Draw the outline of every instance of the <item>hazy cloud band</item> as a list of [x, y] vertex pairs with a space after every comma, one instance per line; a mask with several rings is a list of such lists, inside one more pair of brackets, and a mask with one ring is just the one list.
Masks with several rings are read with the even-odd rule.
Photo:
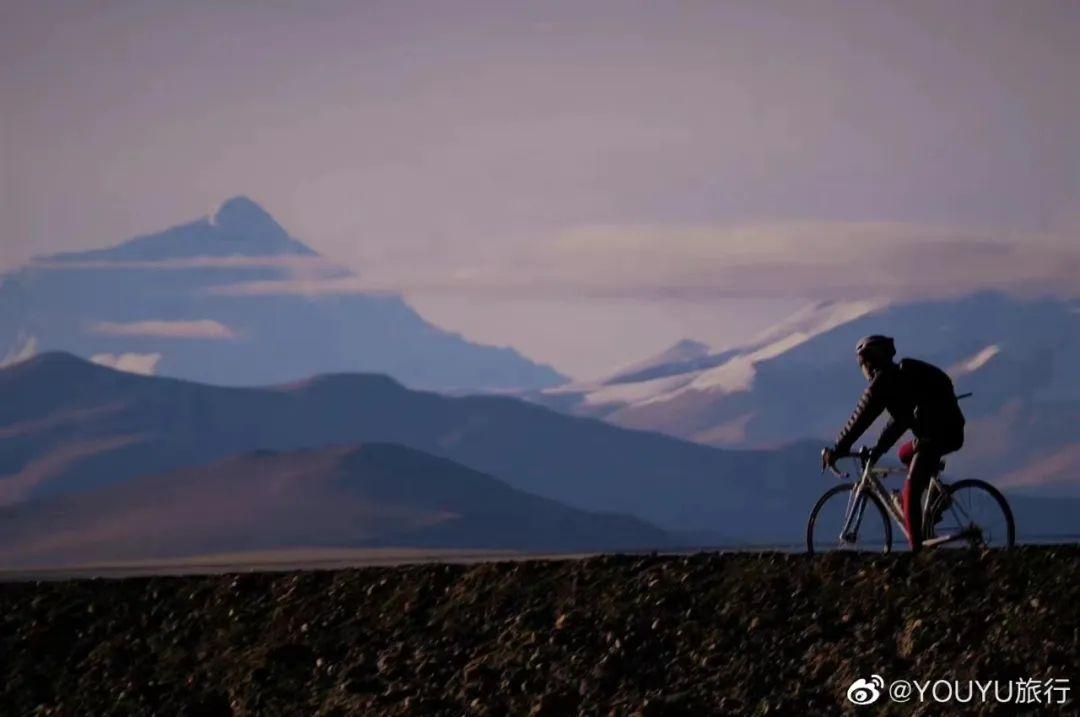
[[228, 340], [236, 337], [235, 332], [227, 326], [215, 320], [209, 319], [195, 320], [147, 320], [131, 322], [101, 322], [89, 327], [92, 333], [105, 335], [129, 337], [137, 336], [188, 339], [209, 339]]
[[647, 298], [801, 297], [826, 300], [872, 297], [899, 299], [958, 295], [986, 289], [1073, 296], [1080, 293], [1080, 241], [1063, 234], [999, 234], [902, 223], [854, 222], [780, 222], [770, 223], [684, 227], [644, 226], [595, 226], [579, 228], [497, 258], [448, 261], [437, 271], [423, 271], [404, 261], [374, 266], [363, 277], [307, 278], [246, 282], [209, 289], [214, 294], [245, 296], [285, 294], [311, 295], [418, 291], [515, 296], [581, 296]]

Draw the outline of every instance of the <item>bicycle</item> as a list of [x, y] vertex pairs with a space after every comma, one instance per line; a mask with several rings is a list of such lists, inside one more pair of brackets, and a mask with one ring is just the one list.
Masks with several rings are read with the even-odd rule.
[[[870, 448], [864, 447], [857, 452], [837, 457], [841, 459], [855, 459], [860, 467], [860, 478], [853, 484], [841, 484], [826, 491], [812, 509], [807, 527], [807, 547], [810, 554], [832, 550], [891, 552], [893, 536], [891, 519], [909, 541], [899, 490], [888, 491], [881, 480], [890, 475], [907, 475], [906, 468], [877, 467], [870, 458]], [[948, 485], [940, 478], [946, 462], [941, 461], [925, 492], [922, 506], [924, 531], [923, 547], [952, 546], [975, 548], [1012, 548], [1015, 543], [1015, 523], [1009, 503], [995, 487], [981, 480], [965, 479]], [[851, 476], [829, 467], [834, 474], [845, 480]], [[870, 514], [880, 518], [880, 526], [874, 518], [864, 522]], [[876, 510], [866, 511], [871, 504]], [[839, 533], [831, 532], [839, 526]]]

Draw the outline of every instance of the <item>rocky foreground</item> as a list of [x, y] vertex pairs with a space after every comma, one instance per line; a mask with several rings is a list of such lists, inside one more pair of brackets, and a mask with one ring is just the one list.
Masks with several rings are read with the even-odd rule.
[[[526, 715], [830, 714], [855, 709], [844, 697], [852, 680], [878, 673], [888, 678], [997, 680], [1068, 678], [1080, 689], [1080, 547], [1028, 547], [1008, 553], [809, 557], [774, 553], [677, 556], [604, 556], [580, 560], [413, 566], [326, 571], [0, 584], [0, 714], [323, 715], [371, 714]], [[969, 704], [962, 711], [1016, 713], [1017, 706]], [[908, 714], [912, 708], [881, 700], [873, 709]], [[925, 705], [919, 712], [939, 714], [942, 705]]]

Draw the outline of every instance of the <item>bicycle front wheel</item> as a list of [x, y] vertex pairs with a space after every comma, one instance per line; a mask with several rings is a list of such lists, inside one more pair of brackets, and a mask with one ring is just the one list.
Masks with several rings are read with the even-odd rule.
[[965, 479], [949, 485], [946, 493], [940, 496], [927, 508], [925, 526], [925, 540], [940, 539], [942, 547], [1012, 548], [1015, 543], [1015, 524], [1011, 509], [1003, 495], [993, 486], [981, 480]]
[[[855, 499], [854, 486], [838, 485], [827, 491], [814, 506], [809, 519], [807, 529], [807, 549], [810, 554], [839, 551], [889, 553], [892, 546], [892, 529], [885, 509], [876, 496], [864, 490], [859, 499], [860, 505], [851, 505]], [[847, 524], [850, 509], [852, 520]]]

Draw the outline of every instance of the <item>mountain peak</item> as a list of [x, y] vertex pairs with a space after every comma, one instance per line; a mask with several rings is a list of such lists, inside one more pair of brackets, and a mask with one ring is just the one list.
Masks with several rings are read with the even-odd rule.
[[637, 371], [647, 368], [655, 367], [676, 362], [683, 362], [701, 358], [707, 356], [711, 350], [709, 346], [701, 342], [690, 339], [684, 338], [661, 352], [624, 368], [620, 373], [625, 373], [630, 370]]
[[35, 355], [13, 364], [0, 368], [0, 376], [17, 379], [29, 376], [42, 376], [50, 383], [62, 378], [83, 377], [88, 373], [108, 370], [72, 353], [61, 351], [46, 351]]
[[139, 236], [112, 247], [80, 252], [67, 252], [36, 258], [49, 263], [62, 263], [84, 261], [134, 262], [153, 262], [196, 257], [301, 255], [313, 256], [317, 253], [294, 238], [259, 205], [248, 197], [236, 196], [225, 201], [212, 215], [152, 234]]
[[682, 339], [667, 349], [662, 355], [666, 357], [684, 359], [695, 358], [706, 355], [712, 350], [707, 344], [691, 339]]
[[668, 374], [672, 371], [689, 369], [690, 365], [710, 360], [711, 356], [711, 347], [701, 342], [690, 339], [682, 339], [662, 352], [646, 359], [621, 367], [610, 377], [603, 381], [605, 385], [658, 378]]
[[90, 362], [70, 352], [64, 351], [56, 350], [38, 353], [12, 366], [21, 366], [29, 368], [60, 366], [92, 366]]
[[271, 215], [258, 204], [246, 196], [236, 196], [224, 201], [210, 219], [210, 223], [230, 233], [242, 236], [281, 239], [289, 238], [287, 232], [275, 221]]

